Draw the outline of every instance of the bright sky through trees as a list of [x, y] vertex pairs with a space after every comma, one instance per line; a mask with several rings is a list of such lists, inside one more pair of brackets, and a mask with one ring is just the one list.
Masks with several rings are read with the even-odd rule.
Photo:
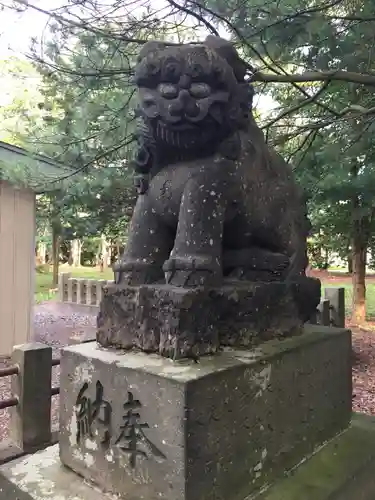
[[[10, 57], [25, 58], [30, 46], [30, 42], [33, 37], [41, 39], [49, 35], [46, 27], [48, 22], [48, 17], [44, 14], [32, 9], [27, 9], [27, 11], [16, 12], [15, 10], [5, 8], [0, 14], [0, 61]], [[12, 98], [12, 78], [0, 74], [2, 93], [0, 97], [0, 105], [6, 105]], [[33, 5], [46, 10], [57, 9], [65, 4], [64, 0], [33, 0]], [[275, 104], [270, 97], [258, 96], [256, 104], [260, 112], [266, 112], [272, 108]], [[164, 0], [155, 0], [152, 7], [156, 7], [156, 3], [160, 4], [160, 10], [165, 3]], [[226, 31], [219, 28], [220, 35], [227, 38]], [[25, 75], [25, 78], [35, 79], [35, 74]], [[13, 0], [5, 0], [5, 5], [11, 5]], [[202, 28], [202, 33], [201, 38], [204, 39], [207, 34]], [[35, 81], [31, 84], [35, 86]]]

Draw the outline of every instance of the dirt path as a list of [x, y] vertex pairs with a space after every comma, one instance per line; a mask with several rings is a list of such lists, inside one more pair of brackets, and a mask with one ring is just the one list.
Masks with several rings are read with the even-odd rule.
[[34, 311], [34, 340], [40, 342], [48, 344], [55, 348], [67, 345], [72, 336], [79, 338], [95, 332], [96, 324], [96, 311], [84, 306], [79, 307], [77, 306], [72, 307], [68, 304], [53, 301], [49, 301], [35, 306]]

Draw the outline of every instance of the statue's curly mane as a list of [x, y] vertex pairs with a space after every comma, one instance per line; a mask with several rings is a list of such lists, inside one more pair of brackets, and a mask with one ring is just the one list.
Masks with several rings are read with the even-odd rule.
[[[135, 161], [135, 172], [143, 178], [153, 175], [166, 165], [180, 161], [187, 161], [210, 156], [218, 153], [227, 158], [234, 159], [238, 158], [240, 151], [240, 140], [237, 132], [248, 127], [247, 123], [252, 104], [253, 90], [251, 85], [245, 81], [245, 71], [235, 50], [228, 42], [209, 36], [204, 44], [194, 45], [167, 46], [157, 42], [150, 42], [143, 47], [139, 57], [134, 80], [139, 89], [140, 105], [138, 113], [141, 118], [138, 133], [138, 149]], [[189, 84], [191, 89], [195, 86], [204, 95], [196, 96], [188, 88]], [[179, 112], [181, 115], [181, 125], [176, 126]]]

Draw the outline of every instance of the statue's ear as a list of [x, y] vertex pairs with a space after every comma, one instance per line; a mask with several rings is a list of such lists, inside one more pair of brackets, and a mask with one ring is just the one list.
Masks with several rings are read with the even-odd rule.
[[154, 53], [164, 49], [167, 45], [162, 42], [154, 41], [150, 41], [145, 43], [139, 53], [138, 58], [138, 62], [140, 61], [147, 56], [152, 53]]
[[204, 43], [208, 48], [214, 51], [221, 57], [226, 60], [229, 65], [231, 66], [236, 78], [239, 82], [243, 81], [246, 73], [246, 65], [239, 56], [235, 48], [232, 43], [222, 38], [217, 36], [209, 35], [206, 39]]

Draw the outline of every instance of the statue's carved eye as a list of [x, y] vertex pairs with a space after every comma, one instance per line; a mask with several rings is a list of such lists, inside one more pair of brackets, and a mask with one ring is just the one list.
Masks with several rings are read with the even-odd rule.
[[153, 62], [152, 60], [147, 62], [146, 69], [147, 74], [151, 76], [154, 76], [159, 72], [160, 68], [158, 64], [154, 61]]
[[157, 60], [150, 58], [141, 61], [137, 66], [135, 70], [134, 83], [139, 87], [154, 88], [159, 80], [158, 76], [160, 72], [160, 64]]
[[194, 98], [201, 99], [207, 97], [211, 94], [211, 88], [208, 84], [204, 83], [192, 83], [190, 87], [190, 93]]
[[181, 72], [181, 66], [179, 62], [179, 61], [172, 57], [171, 57], [167, 59], [163, 65], [162, 72], [162, 78], [164, 81], [173, 82], [178, 82]]
[[173, 99], [177, 97], [178, 95], [178, 89], [175, 85], [166, 83], [161, 83], [163, 84], [159, 84], [158, 89], [159, 92], [164, 98], [169, 99]]

